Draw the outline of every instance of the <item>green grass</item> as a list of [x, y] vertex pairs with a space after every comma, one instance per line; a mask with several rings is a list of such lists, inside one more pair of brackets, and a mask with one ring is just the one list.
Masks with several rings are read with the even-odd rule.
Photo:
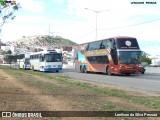
[[[27, 71], [15, 69], [10, 69], [7, 67], [3, 67], [3, 69], [7, 72], [11, 74], [16, 72], [20, 75], [19, 76], [23, 75], [23, 72], [28, 73], [30, 74], [39, 76], [60, 82], [62, 84], [70, 86], [74, 86], [82, 89], [87, 90], [94, 92], [98, 94], [102, 94], [114, 97], [117, 97], [125, 99], [132, 102], [144, 105], [150, 108], [157, 109], [155, 110], [160, 110], [160, 96], [158, 97], [154, 96], [150, 97], [140, 96], [135, 96], [131, 95], [128, 93], [124, 91], [116, 89], [106, 88], [100, 88], [91, 84], [87, 83], [78, 82], [76, 81], [70, 80], [70, 78], [66, 76], [52, 76], [48, 74], [40, 72]], [[42, 86], [47, 88], [49, 89], [52, 89], [51, 86]], [[38, 84], [38, 81], [34, 83], [34, 84]], [[1, 70], [2, 68], [2, 66], [0, 66]], [[105, 105], [107, 106], [105, 107], [109, 107], [109, 106]], [[53, 90], [54, 92], [54, 89]]]
[[132, 110], [134, 109], [130, 108], [124, 109], [122, 106], [118, 105], [115, 106], [113, 103], [109, 102], [105, 104], [103, 108], [104, 108], [104, 110], [116, 111], [114, 110], [119, 111], [123, 111]]
[[40, 81], [36, 79], [29, 75], [23, 74], [23, 72], [19, 72], [15, 71], [14, 72], [8, 71], [9, 73], [16, 77], [19, 81], [24, 83], [29, 86], [39, 88], [50, 92], [54, 92], [56, 89], [55, 90], [56, 86], [52, 84], [48, 84], [47, 82]]

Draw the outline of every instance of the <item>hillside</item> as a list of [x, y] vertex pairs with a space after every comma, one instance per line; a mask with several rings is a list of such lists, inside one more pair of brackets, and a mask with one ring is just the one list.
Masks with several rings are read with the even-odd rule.
[[21, 38], [15, 41], [11, 41], [7, 43], [10, 45], [12, 45], [18, 48], [25, 48], [29, 49], [36, 48], [42, 48], [46, 47], [53, 48], [62, 48], [64, 46], [71, 46], [76, 45], [76, 43], [71, 41], [71, 40], [66, 39], [58, 36], [54, 37], [55, 36], [42, 35], [38, 35], [36, 36], [24, 36]]

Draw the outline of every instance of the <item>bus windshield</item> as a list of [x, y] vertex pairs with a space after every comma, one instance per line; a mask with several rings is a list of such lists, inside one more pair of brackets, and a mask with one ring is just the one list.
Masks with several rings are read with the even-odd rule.
[[30, 60], [29, 58], [25, 58], [25, 63], [28, 64], [29, 64]]
[[140, 64], [141, 62], [140, 58], [141, 56], [141, 51], [120, 51], [118, 52], [119, 56], [119, 60], [120, 64]]
[[45, 54], [45, 61], [48, 62], [62, 62], [62, 55], [60, 54]]

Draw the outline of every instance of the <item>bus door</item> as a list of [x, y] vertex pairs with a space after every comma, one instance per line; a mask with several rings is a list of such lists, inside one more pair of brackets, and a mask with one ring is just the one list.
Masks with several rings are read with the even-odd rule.
[[45, 64], [44, 59], [44, 55], [42, 53], [40, 56], [39, 62], [40, 60], [40, 69], [42, 69], [43, 70], [46, 65]]

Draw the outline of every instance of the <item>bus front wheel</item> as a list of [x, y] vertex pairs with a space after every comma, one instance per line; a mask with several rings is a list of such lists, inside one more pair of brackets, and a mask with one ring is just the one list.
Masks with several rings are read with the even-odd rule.
[[80, 69], [80, 73], [83, 73], [83, 68], [81, 64]]
[[83, 68], [83, 73], [87, 73], [87, 70], [85, 65]]
[[130, 76], [130, 73], [126, 73], [126, 76]]

